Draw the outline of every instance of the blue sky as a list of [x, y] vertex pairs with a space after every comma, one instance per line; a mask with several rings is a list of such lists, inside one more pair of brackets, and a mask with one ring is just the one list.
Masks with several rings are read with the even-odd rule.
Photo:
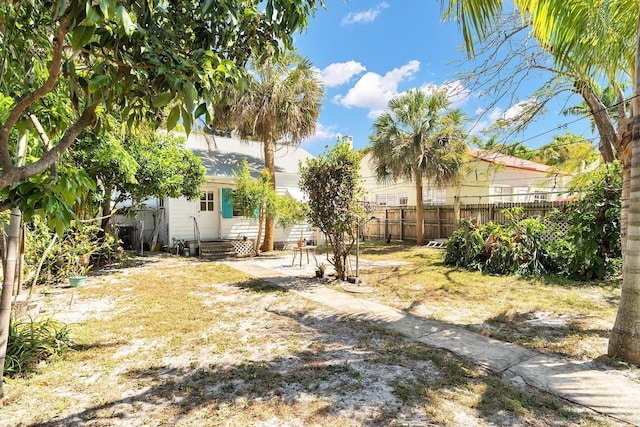
[[[393, 96], [415, 87], [444, 86], [457, 95], [451, 97], [452, 106], [461, 108], [473, 120], [477, 120], [474, 133], [492, 123], [495, 119], [517, 113], [517, 105], [501, 105], [488, 112], [489, 99], [480, 97], [467, 89], [460, 83], [457, 73], [467, 67], [459, 61], [466, 58], [462, 48], [462, 38], [455, 23], [442, 23], [439, 2], [435, 0], [394, 0], [378, 1], [356, 0], [327, 0], [328, 10], [319, 10], [311, 20], [307, 31], [297, 36], [295, 44], [300, 54], [308, 57], [319, 70], [326, 89], [326, 97], [315, 136], [303, 142], [302, 146], [316, 156], [328, 145], [332, 146], [338, 136], [347, 135], [353, 136], [355, 149], [367, 146], [372, 124]], [[549, 107], [546, 115], [524, 133], [515, 136], [515, 140], [524, 141], [525, 145], [534, 148], [550, 142], [554, 134], [563, 134], [565, 129], [549, 132], [563, 124], [576, 120], [559, 114], [562, 108], [580, 101], [575, 95], [569, 99], [564, 95]], [[580, 120], [567, 128], [575, 133], [591, 136], [589, 120]], [[541, 83], [532, 81], [525, 86], [535, 89]], [[486, 111], [482, 118], [476, 119], [479, 111]], [[549, 131], [541, 137], [535, 136]]]

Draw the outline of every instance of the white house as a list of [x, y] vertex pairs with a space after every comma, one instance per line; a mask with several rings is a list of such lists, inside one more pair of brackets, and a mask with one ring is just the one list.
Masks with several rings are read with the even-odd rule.
[[[567, 191], [572, 175], [553, 172], [550, 166], [499, 153], [476, 149], [469, 147], [465, 168], [466, 172], [460, 185], [443, 188], [430, 187], [425, 182], [423, 190], [423, 200], [425, 205], [453, 205], [456, 198], [462, 203], [486, 203], [552, 201], [564, 197], [562, 193]], [[374, 173], [371, 152], [361, 159], [361, 172], [367, 200], [378, 205], [389, 206], [416, 206], [415, 184], [402, 180], [393, 183], [377, 183]]]
[[[142, 236], [144, 243], [150, 242], [155, 228], [159, 243], [171, 246], [177, 238], [187, 242], [249, 239], [253, 240], [257, 237], [258, 223], [256, 219], [243, 217], [234, 211], [232, 203], [233, 191], [235, 187], [233, 173], [246, 160], [252, 175], [257, 176], [264, 168], [264, 152], [262, 143], [193, 132], [187, 137], [186, 146], [200, 157], [206, 170], [207, 181], [202, 188], [202, 197], [197, 200], [188, 200], [184, 197], [150, 201], [146, 212], [139, 212], [136, 228], [144, 228], [135, 232], [136, 236]], [[293, 146], [275, 146], [275, 176], [278, 194], [282, 195], [287, 194], [302, 201], [303, 195], [299, 187], [299, 165], [313, 156], [302, 148]], [[302, 234], [305, 239], [316, 238], [309, 225], [303, 224], [286, 231], [276, 227], [275, 243], [293, 242], [299, 239]], [[145, 218], [143, 226], [139, 218]]]

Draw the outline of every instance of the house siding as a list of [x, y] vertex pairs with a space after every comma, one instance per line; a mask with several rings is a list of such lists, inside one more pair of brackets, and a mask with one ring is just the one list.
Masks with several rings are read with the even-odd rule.
[[[463, 203], [492, 203], [494, 199], [498, 199], [502, 202], [514, 202], [523, 201], [532, 202], [535, 198], [534, 193], [546, 193], [546, 201], [552, 201], [562, 197], [561, 192], [566, 190], [571, 176], [553, 175], [541, 171], [494, 164], [478, 159], [472, 158], [468, 163], [468, 172], [462, 180], [461, 185], [456, 187], [452, 186], [445, 188], [445, 199], [443, 204], [453, 205], [457, 197]], [[367, 154], [361, 161], [361, 173], [365, 190], [365, 197], [367, 201], [375, 203], [378, 195], [396, 195], [407, 194], [407, 206], [416, 206], [415, 185], [402, 179], [394, 183], [381, 184], [376, 181], [371, 162], [371, 154]], [[425, 183], [423, 188], [424, 192], [438, 189]], [[502, 188], [503, 192], [498, 196], [497, 188]], [[520, 194], [524, 188], [526, 196]]]

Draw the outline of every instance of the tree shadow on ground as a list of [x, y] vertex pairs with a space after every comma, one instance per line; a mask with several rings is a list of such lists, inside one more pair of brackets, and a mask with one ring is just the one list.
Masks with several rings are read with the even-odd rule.
[[[476, 412], [490, 424], [526, 424], [533, 422], [555, 424], [561, 418], [577, 419], [581, 416], [571, 409], [563, 410], [563, 402], [549, 396], [521, 389], [484, 370], [446, 351], [429, 347], [389, 331], [361, 316], [355, 318], [321, 310], [309, 310], [281, 307], [267, 309], [273, 315], [294, 320], [300, 327], [297, 333], [310, 337], [309, 347], [287, 351], [275, 357], [206, 366], [178, 367], [157, 365], [125, 371], [121, 375], [138, 387], [127, 396], [92, 406], [67, 416], [31, 425], [36, 426], [72, 426], [140, 423], [135, 413], [143, 409], [145, 420], [158, 414], [167, 425], [177, 424], [189, 417], [195, 418], [202, 414], [203, 425], [219, 425], [230, 421], [224, 417], [235, 416], [248, 425], [269, 420], [260, 417], [272, 417], [274, 412], [290, 413], [302, 424], [331, 425], [346, 421], [343, 414], [356, 415], [362, 418], [348, 420], [352, 424], [369, 426], [451, 424], [458, 422], [443, 402], [452, 401], [455, 406], [468, 400], [468, 393], [479, 396], [469, 411]], [[276, 407], [265, 415], [260, 412], [264, 405]], [[309, 405], [309, 398], [316, 399], [316, 404]]]
[[[560, 355], [572, 358], [582, 357], [585, 350], [583, 344], [574, 349], [570, 341], [583, 342], [590, 338], [608, 338], [611, 329], [603, 327], [599, 328], [587, 326], [589, 319], [583, 316], [579, 317], [561, 316], [550, 316], [543, 318], [538, 317], [541, 313], [537, 311], [519, 312], [506, 311], [489, 318], [483, 324], [471, 324], [465, 325], [468, 329], [496, 339], [524, 346], [533, 350]], [[575, 350], [580, 352], [574, 354]]]

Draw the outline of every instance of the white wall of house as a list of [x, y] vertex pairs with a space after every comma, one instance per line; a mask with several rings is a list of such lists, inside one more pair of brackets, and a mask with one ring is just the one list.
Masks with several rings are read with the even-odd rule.
[[[185, 198], [167, 199], [164, 203], [166, 211], [163, 227], [166, 231], [167, 240], [164, 244], [172, 244], [173, 239], [182, 239], [186, 241], [198, 240], [198, 230], [200, 234], [200, 240], [204, 241], [241, 239], [245, 237], [252, 240], [257, 238], [259, 225], [257, 219], [238, 216], [224, 219], [222, 209], [223, 203], [222, 188], [235, 188], [229, 179], [219, 183], [210, 182], [203, 187], [204, 200], [189, 200]], [[318, 241], [319, 236], [314, 235], [312, 228], [307, 224], [300, 224], [289, 230], [283, 230], [276, 226], [274, 240], [280, 243], [292, 243], [298, 240], [302, 234], [304, 239]], [[289, 177], [279, 177], [277, 191], [281, 194], [286, 194], [288, 189], [295, 189], [285, 184], [298, 181]], [[209, 195], [213, 195], [213, 200], [209, 199]], [[213, 210], [210, 209], [213, 204]]]
[[[462, 203], [523, 202], [529, 202], [545, 200], [551, 201], [564, 197], [560, 193], [567, 190], [571, 176], [550, 174], [545, 172], [494, 164], [477, 159], [472, 159], [467, 164], [468, 172], [462, 180], [460, 186], [443, 188], [431, 187], [426, 183], [423, 184], [423, 199], [425, 205], [453, 205], [455, 198], [459, 197]], [[394, 183], [377, 183], [371, 162], [371, 154], [367, 154], [361, 161], [361, 174], [365, 191], [365, 199], [370, 202], [390, 206], [416, 206], [416, 193], [414, 184], [401, 179]]]

